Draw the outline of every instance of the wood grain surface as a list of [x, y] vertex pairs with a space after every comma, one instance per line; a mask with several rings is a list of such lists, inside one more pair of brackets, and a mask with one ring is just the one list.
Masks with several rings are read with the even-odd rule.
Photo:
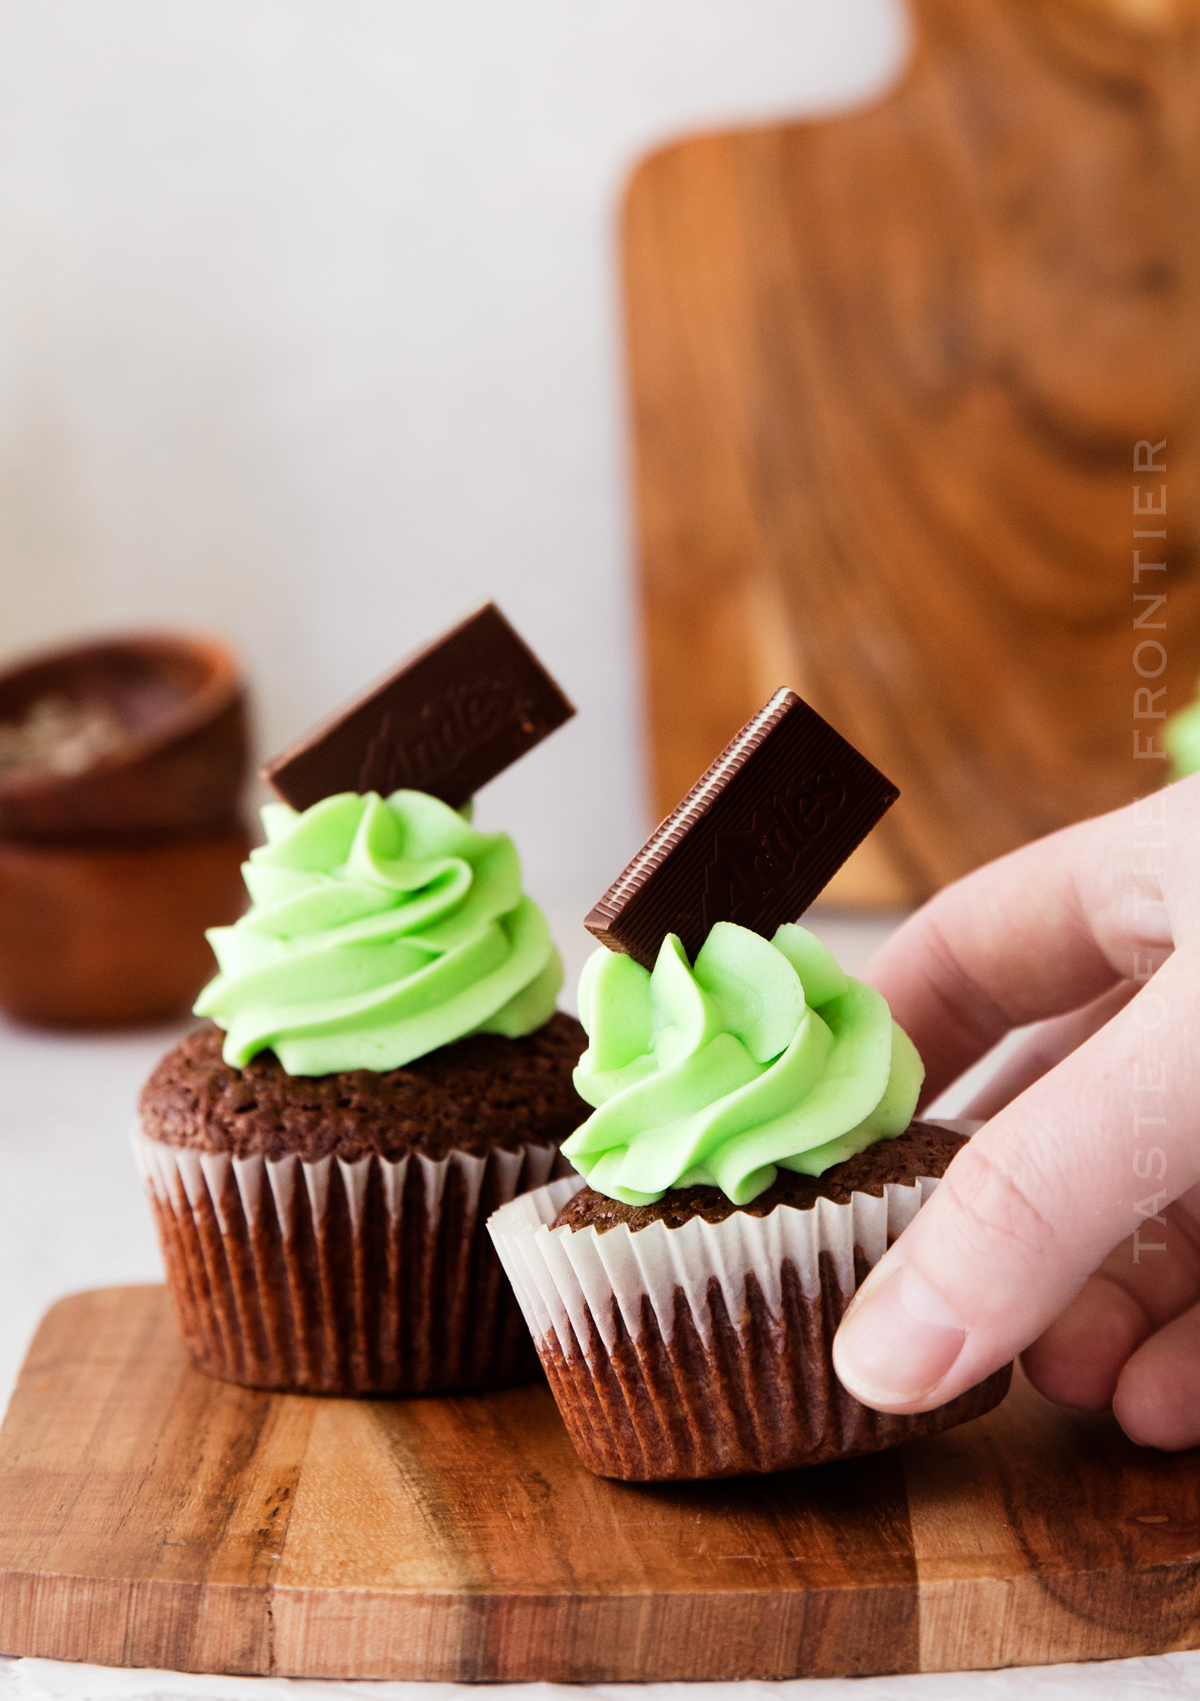
[[[741, 723], [781, 684], [798, 690], [901, 787], [902, 799], [827, 892], [848, 902], [907, 903], [1027, 838], [1127, 801], [1161, 782], [1163, 762], [1133, 755], [1191, 695], [1200, 667], [1200, 434], [1200, 30], [1195, 7], [1081, 5], [1069, 0], [915, 0], [912, 62], [899, 88], [876, 105], [848, 116], [693, 137], [666, 147], [639, 167], [626, 198], [624, 242], [644, 618], [657, 804], [665, 815]], [[1136, 720], [1134, 646], [1145, 637], [1166, 646], [1165, 694]], [[1134, 472], [1135, 444], [1165, 441], [1166, 474]], [[1167, 485], [1165, 518], [1135, 518], [1133, 486], [1156, 508]], [[1168, 567], [1133, 584], [1133, 548]], [[1166, 589], [1165, 615], [1132, 595]]]
[[1020, 1382], [1003, 1407], [961, 1430], [884, 1455], [765, 1479], [648, 1488], [598, 1480], [579, 1466], [544, 1386], [473, 1398], [356, 1402], [259, 1393], [208, 1380], [187, 1365], [160, 1287], [82, 1293], [54, 1307], [35, 1340], [0, 1436], [0, 1651], [129, 1666], [342, 1678], [616, 1680], [861, 1674], [1114, 1657], [1200, 1645], [1200, 1455], [1158, 1455], [1132, 1447], [1109, 1418], [1081, 1418], [1052, 1409]]

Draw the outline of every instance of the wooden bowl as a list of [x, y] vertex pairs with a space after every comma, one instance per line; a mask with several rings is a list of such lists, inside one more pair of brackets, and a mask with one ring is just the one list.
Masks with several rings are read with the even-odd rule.
[[236, 664], [226, 647], [206, 639], [161, 635], [140, 635], [93, 642], [34, 657], [0, 675], [0, 726], [22, 721], [37, 704], [57, 698], [76, 708], [99, 705], [120, 721], [129, 741], [76, 773], [63, 774], [32, 767], [0, 767], [0, 837], [12, 840], [94, 840], [148, 833], [173, 833], [230, 824], [236, 819], [248, 754], [245, 700]]
[[35, 1026], [92, 1027], [146, 1022], [185, 1012], [217, 967], [203, 929], [236, 920], [246, 902], [240, 867], [249, 850], [249, 837], [240, 825], [205, 835], [138, 845], [60, 846], [0, 841], [0, 1011]]

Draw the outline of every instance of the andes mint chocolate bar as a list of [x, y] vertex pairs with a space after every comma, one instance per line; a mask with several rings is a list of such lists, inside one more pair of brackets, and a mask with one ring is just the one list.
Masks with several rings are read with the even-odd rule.
[[666, 818], [586, 919], [585, 927], [610, 948], [630, 955], [651, 969], [666, 934], [676, 933], [692, 961], [714, 923], [727, 920], [769, 936], [783, 922], [797, 919], [899, 795], [898, 790], [794, 692], [782, 689], [741, 730], [672, 813]]
[[409, 656], [391, 673], [264, 766], [260, 772], [286, 802], [301, 810], [329, 795], [345, 791], [390, 793], [401, 788], [427, 792], [458, 809], [479, 789], [573, 715], [575, 709], [493, 603], [488, 603], [433, 643]]

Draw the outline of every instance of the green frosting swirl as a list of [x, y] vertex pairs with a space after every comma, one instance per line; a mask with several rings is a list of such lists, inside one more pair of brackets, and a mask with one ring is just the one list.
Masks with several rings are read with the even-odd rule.
[[224, 1061], [239, 1068], [259, 1051], [271, 1047], [290, 1076], [310, 1076], [361, 1068], [380, 1071], [396, 1068], [470, 1033], [489, 1032], [515, 1037], [541, 1026], [553, 1013], [563, 971], [541, 910], [521, 890], [520, 859], [508, 835], [478, 833], [464, 815], [425, 793], [401, 789], [385, 800], [376, 793], [332, 795], [300, 814], [285, 805], [268, 805], [261, 813], [268, 843], [253, 851], [243, 870], [253, 906], [236, 924], [208, 931], [221, 971], [201, 994], [194, 1009], [225, 1027]]
[[665, 938], [652, 973], [627, 956], [599, 948], [585, 966], [579, 988], [580, 1017], [591, 1041], [573, 1076], [578, 1092], [596, 1110], [566, 1142], [563, 1151], [596, 1191], [633, 1205], [652, 1203], [671, 1188], [701, 1183], [719, 1186], [735, 1204], [746, 1204], [773, 1183], [777, 1165], [815, 1176], [879, 1139], [902, 1133], [912, 1119], [925, 1069], [879, 992], [843, 974], [830, 952], [805, 928], [785, 923], [770, 941], [733, 923], [716, 923], [691, 967], [676, 935]]

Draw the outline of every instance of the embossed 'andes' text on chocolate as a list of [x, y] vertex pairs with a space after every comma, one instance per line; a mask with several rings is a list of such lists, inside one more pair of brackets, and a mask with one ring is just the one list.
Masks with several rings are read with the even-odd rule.
[[666, 934], [676, 933], [692, 960], [717, 921], [731, 921], [769, 936], [781, 922], [797, 919], [898, 796], [897, 788], [796, 694], [782, 689], [743, 728], [647, 842], [585, 920], [586, 928], [611, 949], [626, 952], [650, 968]]
[[433, 643], [406, 659], [395, 671], [264, 767], [263, 775], [286, 801], [300, 810], [340, 790], [389, 794], [399, 789], [424, 790], [456, 808], [466, 803], [477, 790], [574, 714], [573, 706], [493, 603], [488, 604]]
[[705, 932], [722, 919], [752, 928], [763, 904], [795, 882], [802, 859], [846, 803], [846, 786], [827, 770], [817, 774], [809, 787], [789, 786], [765, 808], [756, 811], [749, 831], [718, 833], [715, 837], [715, 856], [705, 869], [702, 911]]
[[497, 678], [450, 689], [412, 715], [402, 717], [388, 710], [384, 715], [378, 732], [369, 744], [358, 777], [358, 792], [377, 791], [385, 795], [400, 788], [428, 791], [455, 772], [502, 733], [510, 723], [523, 731], [529, 729], [535, 705], [529, 693], [519, 693], [510, 677]]

